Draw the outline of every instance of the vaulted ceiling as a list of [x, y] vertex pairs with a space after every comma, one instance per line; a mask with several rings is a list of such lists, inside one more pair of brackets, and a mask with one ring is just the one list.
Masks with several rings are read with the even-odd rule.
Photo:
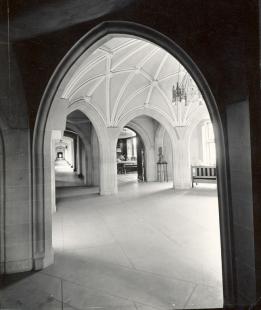
[[[90, 56], [86, 57], [71, 77], [63, 91], [62, 98], [68, 99], [71, 104], [80, 100], [84, 100], [87, 105], [91, 105], [103, 119], [106, 126], [117, 126], [121, 118], [132, 111], [137, 110], [142, 110], [149, 108], [158, 112], [171, 122], [172, 125], [176, 127], [189, 125], [190, 121], [195, 113], [202, 111], [202, 115], [207, 113], [207, 108], [200, 94], [196, 85], [183, 66], [171, 55], [160, 47], [142, 39], [134, 37], [115, 37], [110, 39], [96, 49]], [[172, 102], [172, 91], [173, 85], [181, 82], [185, 75], [188, 82], [188, 93], [189, 91], [188, 103], [182, 102], [176, 104]]]

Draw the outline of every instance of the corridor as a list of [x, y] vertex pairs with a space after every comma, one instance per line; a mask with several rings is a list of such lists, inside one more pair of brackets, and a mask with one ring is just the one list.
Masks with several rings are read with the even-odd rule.
[[55, 177], [56, 183], [55, 181], [56, 187], [64, 187], [79, 186], [84, 184], [83, 180], [77, 176], [76, 172], [74, 172], [73, 168], [71, 168], [69, 164], [63, 159], [59, 159], [55, 161]]
[[[217, 196], [215, 189], [199, 187], [186, 191], [172, 191], [170, 183], [141, 183], [128, 181], [119, 183], [119, 194], [112, 196], [98, 196], [98, 188], [85, 188], [81, 187], [61, 188], [57, 190], [58, 204], [53, 219], [53, 244], [55, 252], [55, 263], [44, 270], [30, 275], [12, 285], [10, 291], [7, 286], [2, 292], [1, 300], [4, 306], [15, 306], [19, 300], [22, 309], [111, 309], [128, 310], [210, 308], [222, 306], [222, 286]], [[64, 304], [61, 308], [61, 299]]]

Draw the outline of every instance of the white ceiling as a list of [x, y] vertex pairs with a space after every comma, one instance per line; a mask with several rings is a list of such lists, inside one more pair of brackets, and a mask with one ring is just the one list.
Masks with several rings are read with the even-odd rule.
[[[171, 120], [174, 126], [183, 126], [188, 124], [191, 117], [199, 108], [207, 110], [203, 99], [198, 97], [198, 95], [193, 97], [193, 102], [187, 106], [183, 105], [179, 106], [172, 104], [172, 86], [181, 81], [186, 72], [183, 66], [171, 55], [160, 47], [142, 39], [129, 37], [116, 37], [109, 40], [98, 48], [89, 56], [85, 59], [74, 73], [63, 91], [62, 98], [69, 99], [70, 103], [84, 99], [87, 105], [92, 105], [102, 117], [107, 126], [117, 126], [120, 119], [130, 111], [134, 109], [140, 109], [146, 107], [159, 111]], [[193, 88], [197, 90], [195, 83], [192, 83]]]
[[128, 128], [124, 127], [122, 131], [121, 130], [119, 138], [121, 139], [125, 139], [133, 137], [137, 136], [136, 135], [136, 133], [132, 130]]

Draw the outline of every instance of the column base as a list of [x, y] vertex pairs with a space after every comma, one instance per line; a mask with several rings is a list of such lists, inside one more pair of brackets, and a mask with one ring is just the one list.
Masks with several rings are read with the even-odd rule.
[[1, 270], [1, 273], [10, 274], [23, 272], [30, 271], [32, 270], [33, 264], [32, 259], [23, 259], [25, 260], [11, 261], [3, 263], [2, 261], [0, 268]]
[[54, 252], [52, 248], [51, 251], [43, 257], [35, 258], [34, 261], [34, 270], [41, 270], [53, 264], [54, 262]]

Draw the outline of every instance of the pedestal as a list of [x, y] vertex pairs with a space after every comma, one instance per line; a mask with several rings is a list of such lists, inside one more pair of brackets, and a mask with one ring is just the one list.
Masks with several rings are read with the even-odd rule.
[[157, 163], [157, 181], [162, 182], [168, 182], [168, 175], [167, 166], [167, 162], [160, 162], [162, 163]]

